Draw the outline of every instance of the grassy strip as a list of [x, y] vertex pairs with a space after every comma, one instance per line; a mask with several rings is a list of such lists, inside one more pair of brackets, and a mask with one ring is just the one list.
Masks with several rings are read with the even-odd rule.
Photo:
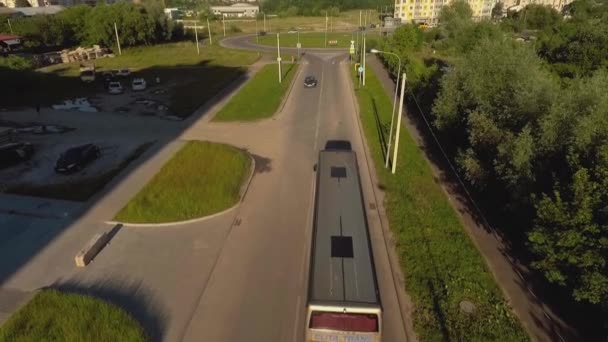
[[148, 142], [138, 147], [116, 167], [100, 175], [72, 182], [58, 184], [40, 185], [31, 185], [23, 184], [10, 188], [6, 192], [8, 193], [65, 200], [78, 201], [85, 201], [98, 192], [119, 173], [133, 161], [140, 157], [154, 142]]
[[0, 341], [24, 342], [31, 341], [142, 341], [149, 340], [140, 325], [123, 310], [112, 305], [91, 297], [81, 295], [64, 293], [53, 290], [44, 290], [39, 293], [25, 306], [11, 317], [0, 329]]
[[216, 115], [213, 120], [216, 121], [247, 121], [265, 118], [272, 116], [277, 110], [287, 90], [290, 86], [298, 66], [297, 64], [283, 64], [283, 77], [281, 85], [278, 82], [278, 69], [276, 64], [270, 64], [265, 66], [255, 74], [255, 75]]
[[[474, 341], [517, 341], [528, 340], [527, 336], [508, 307], [477, 249], [470, 240], [440, 186], [435, 180], [431, 169], [421, 151], [406, 130], [402, 130], [399, 150], [397, 174], [392, 176], [384, 166], [383, 155], [384, 143], [388, 138], [392, 101], [370, 69], [367, 74], [366, 87], [356, 91], [365, 133], [380, 180], [386, 191], [386, 203], [390, 224], [397, 242], [397, 250], [406, 280], [407, 290], [415, 303], [414, 322], [416, 333], [421, 341], [455, 340]], [[476, 312], [470, 316], [460, 312], [459, 303], [464, 300], [471, 301], [476, 307]]]
[[140, 223], [159, 223], [186, 220], [204, 216], [219, 212], [232, 206], [239, 200], [241, 186], [250, 168], [250, 160], [246, 153], [226, 145], [206, 142], [193, 141], [187, 143], [133, 199], [118, 213], [114, 219], [121, 222]]

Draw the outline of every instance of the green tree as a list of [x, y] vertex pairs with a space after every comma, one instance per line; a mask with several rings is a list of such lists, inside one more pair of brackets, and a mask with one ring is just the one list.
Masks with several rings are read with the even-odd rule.
[[529, 186], [535, 182], [535, 163], [539, 148], [535, 142], [539, 118], [548, 111], [554, 99], [556, 85], [545, 71], [541, 61], [529, 47], [509, 41], [511, 40], [484, 40], [462, 59], [457, 62], [452, 71], [446, 74], [442, 80], [439, 94], [433, 106], [436, 126], [441, 129], [456, 132], [461, 137], [455, 137], [461, 142], [458, 163], [468, 180], [482, 190], [491, 181], [497, 181], [516, 197], [529, 193]]
[[593, 182], [587, 169], [583, 168], [575, 173], [569, 185], [561, 187], [557, 186], [551, 196], [544, 194], [536, 204], [536, 224], [529, 236], [532, 249], [540, 258], [532, 265], [543, 272], [549, 281], [572, 288], [574, 299], [595, 304], [608, 302], [608, 223], [606, 219], [608, 196], [606, 189], [607, 181]]
[[462, 21], [470, 21], [472, 18], [473, 12], [470, 6], [467, 1], [461, 0], [457, 0], [452, 2], [447, 6], [442, 6], [439, 17], [439, 21], [447, 25], [458, 23]]
[[526, 6], [523, 10], [516, 14], [522, 20], [523, 20], [525, 27], [531, 29], [542, 30], [553, 27], [561, 23], [562, 19], [561, 14], [551, 7], [537, 4], [531, 4]]
[[397, 28], [390, 39], [392, 44], [390, 44], [393, 49], [403, 53], [407, 51], [411, 51], [420, 49], [424, 41], [424, 34], [418, 25], [412, 24], [406, 24]]

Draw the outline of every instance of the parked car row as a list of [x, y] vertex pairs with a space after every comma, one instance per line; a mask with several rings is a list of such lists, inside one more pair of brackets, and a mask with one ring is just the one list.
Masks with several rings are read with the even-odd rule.
[[[92, 162], [101, 156], [101, 150], [96, 144], [85, 144], [70, 148], [61, 154], [56, 162], [55, 169], [56, 173], [70, 173], [79, 171]], [[12, 166], [30, 159], [35, 151], [33, 145], [27, 142], [15, 142], [6, 144], [0, 146], [0, 168]]]
[[[124, 87], [123, 89], [122, 83], [114, 78], [104, 78], [105, 82], [105, 87], [110, 94], [120, 94], [124, 92]], [[131, 82], [131, 89], [134, 91], [142, 91], [147, 88], [147, 84], [144, 78], [133, 78]]]

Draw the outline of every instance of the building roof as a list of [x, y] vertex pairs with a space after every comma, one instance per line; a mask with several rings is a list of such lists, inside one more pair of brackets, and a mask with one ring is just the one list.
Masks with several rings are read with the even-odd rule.
[[354, 152], [346, 151], [326, 150], [319, 153], [318, 174], [313, 241], [309, 300], [313, 302], [354, 303], [373, 305], [378, 305], [379, 301], [364, 206], [361, 190], [356, 156]]

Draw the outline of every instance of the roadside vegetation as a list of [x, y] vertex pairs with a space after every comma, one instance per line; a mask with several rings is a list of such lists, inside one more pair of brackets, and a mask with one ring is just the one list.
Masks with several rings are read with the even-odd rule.
[[148, 340], [147, 336], [140, 325], [123, 310], [113, 305], [92, 297], [76, 294], [64, 293], [54, 290], [42, 290], [26, 305], [17, 312], [5, 323], [0, 328], [0, 341], [22, 342], [29, 341], [95, 341], [104, 342], [123, 341], [136, 342]]
[[270, 64], [266, 65], [254, 75], [254, 77], [245, 84], [216, 115], [213, 119], [215, 121], [248, 121], [261, 119], [270, 117], [275, 114], [292, 83], [294, 76], [297, 72], [298, 64], [292, 63], [291, 64], [285, 63], [282, 67], [283, 76], [282, 83], [278, 84], [278, 68], [276, 64]]
[[[404, 128], [401, 133], [397, 172], [394, 176], [385, 168], [383, 159], [391, 119], [392, 101], [372, 71], [368, 68], [365, 87], [356, 90], [364, 132], [371, 151], [380, 182], [386, 194], [387, 212], [392, 230], [396, 239], [397, 249], [406, 281], [406, 290], [413, 300], [415, 307], [413, 319], [417, 336], [422, 341], [454, 340], [467, 341], [527, 341], [527, 336], [511, 312], [478, 250], [470, 240], [439, 184], [435, 180], [431, 170], [420, 149]], [[459, 303], [464, 300], [472, 302], [477, 309], [473, 315], [460, 312]]]
[[181, 221], [197, 218], [216, 213], [229, 208], [239, 201], [241, 188], [250, 171], [251, 163], [249, 156], [244, 152], [235, 148], [221, 144], [207, 142], [191, 141], [186, 144], [154, 177], [116, 216], [113, 220], [130, 223], [159, 223]]
[[[608, 164], [606, 156], [608, 149], [608, 94], [601, 89], [608, 89], [608, 5], [605, 1], [576, 0], [563, 9], [568, 18], [548, 7], [531, 4], [518, 13], [510, 14], [498, 24], [487, 21], [475, 22], [470, 19], [471, 10], [466, 2], [456, 1], [442, 9], [440, 27], [423, 31], [415, 25], [405, 25], [397, 29], [393, 37], [379, 42], [380, 49], [400, 54], [404, 63], [411, 94], [408, 98], [409, 112], [427, 116], [436, 134], [487, 217], [508, 242], [512, 257], [537, 271], [530, 277], [540, 280], [544, 295], [567, 312], [586, 312], [586, 315], [569, 315], [571, 319], [598, 328], [597, 332], [587, 332], [596, 336], [606, 324], [608, 296], [608, 223], [605, 204], [608, 200]], [[396, 74], [397, 58], [382, 56], [389, 69]]]

